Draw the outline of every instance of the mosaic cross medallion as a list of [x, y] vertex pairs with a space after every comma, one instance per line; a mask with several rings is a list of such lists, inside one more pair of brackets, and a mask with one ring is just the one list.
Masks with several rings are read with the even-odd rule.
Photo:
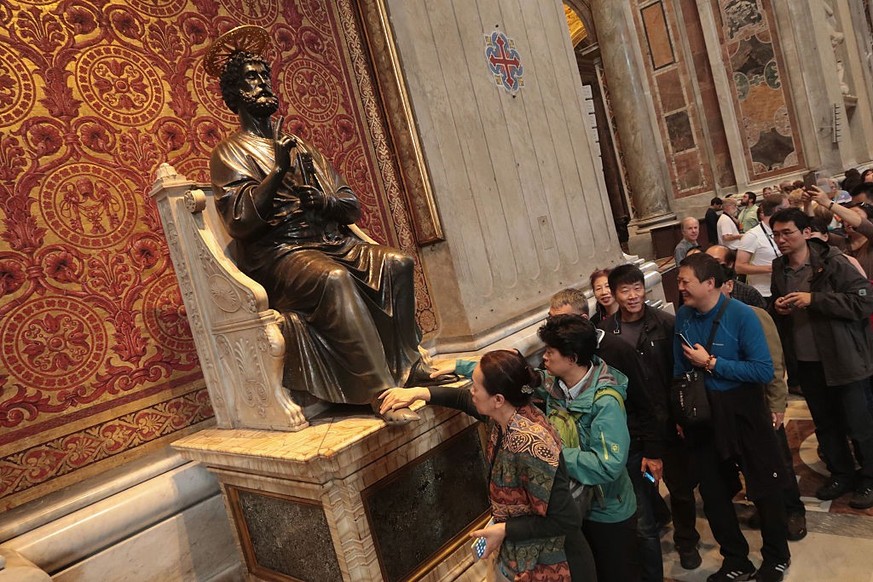
[[489, 70], [494, 76], [497, 85], [503, 87], [508, 93], [516, 93], [524, 84], [523, 75], [524, 71], [519, 53], [514, 46], [514, 42], [501, 32], [495, 31], [485, 37], [485, 55]]

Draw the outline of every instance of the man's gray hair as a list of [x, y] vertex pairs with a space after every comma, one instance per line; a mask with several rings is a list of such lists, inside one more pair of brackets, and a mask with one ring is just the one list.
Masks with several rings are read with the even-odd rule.
[[571, 288], [566, 288], [552, 295], [549, 306], [553, 309], [557, 309], [565, 305], [569, 306], [580, 314], [589, 315], [589, 311], [588, 300], [582, 290]]
[[699, 226], [699, 220], [696, 218], [692, 216], [688, 216], [683, 219], [681, 223], [681, 228], [682, 232], [684, 232], [688, 224], [690, 224], [692, 221]]

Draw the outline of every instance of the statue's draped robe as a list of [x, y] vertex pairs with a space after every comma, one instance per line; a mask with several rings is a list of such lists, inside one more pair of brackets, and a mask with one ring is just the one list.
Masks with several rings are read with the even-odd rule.
[[293, 390], [304, 390], [321, 399], [333, 402], [364, 404], [383, 389], [403, 385], [418, 357], [420, 336], [414, 320], [413, 258], [393, 248], [368, 244], [351, 235], [346, 226], [355, 222], [361, 214], [358, 199], [328, 161], [297, 137], [298, 148], [291, 153], [308, 152], [312, 156], [318, 185], [327, 197], [323, 210], [303, 210], [292, 186], [302, 184], [302, 174], [297, 165], [287, 172], [275, 197], [256, 198], [255, 190], [274, 164], [273, 142], [240, 130], [219, 144], [212, 154], [210, 168], [217, 208], [230, 235], [238, 241], [238, 264], [243, 271], [265, 287], [272, 307], [283, 314], [286, 344], [285, 386]]

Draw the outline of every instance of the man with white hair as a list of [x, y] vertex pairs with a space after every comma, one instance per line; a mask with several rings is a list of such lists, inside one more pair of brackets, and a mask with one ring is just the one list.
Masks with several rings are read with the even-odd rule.
[[674, 259], [677, 266], [683, 260], [691, 248], [699, 247], [698, 239], [700, 227], [698, 219], [691, 217], [687, 217], [682, 220], [681, 227], [683, 238], [677, 245], [674, 251]]
[[816, 185], [820, 189], [832, 200], [837, 204], [845, 204], [851, 202], [852, 198], [850, 193], [841, 187], [837, 180], [829, 177], [824, 178], [819, 178]]
[[723, 203], [723, 212], [717, 223], [718, 243], [727, 247], [733, 250], [737, 250], [742, 236], [739, 232], [738, 226], [735, 217], [737, 213], [737, 201], [731, 198], [726, 198]]

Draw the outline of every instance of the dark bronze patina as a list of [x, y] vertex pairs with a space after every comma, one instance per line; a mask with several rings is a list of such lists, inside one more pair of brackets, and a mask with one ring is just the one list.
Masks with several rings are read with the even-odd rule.
[[265, 287], [272, 307], [284, 315], [286, 346], [285, 383], [290, 390], [304, 390], [322, 400], [336, 403], [369, 404], [377, 394], [391, 387], [424, 384], [430, 379], [417, 351], [421, 336], [414, 319], [413, 258], [397, 249], [365, 242], [353, 234], [349, 228], [361, 216], [360, 203], [351, 189], [323, 155], [300, 138], [283, 132], [281, 116], [275, 123], [270, 117], [278, 110], [278, 101], [272, 90], [269, 64], [259, 55], [237, 49], [226, 56], [220, 75], [222, 94], [227, 106], [238, 115], [241, 128], [221, 142], [212, 153], [210, 169], [217, 208], [230, 235], [238, 242], [237, 263], [243, 271]]

